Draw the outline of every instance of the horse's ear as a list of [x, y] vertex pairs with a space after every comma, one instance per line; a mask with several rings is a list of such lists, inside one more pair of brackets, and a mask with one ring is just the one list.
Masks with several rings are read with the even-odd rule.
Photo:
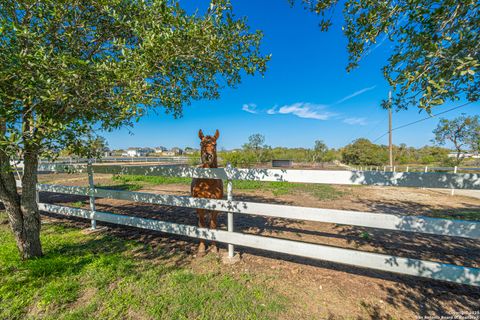
[[218, 128], [215, 132], [214, 138], [215, 138], [216, 141], [219, 137], [219, 132]]
[[198, 133], [198, 137], [201, 139], [205, 138], [204, 137], [204, 135], [201, 129], [200, 129]]

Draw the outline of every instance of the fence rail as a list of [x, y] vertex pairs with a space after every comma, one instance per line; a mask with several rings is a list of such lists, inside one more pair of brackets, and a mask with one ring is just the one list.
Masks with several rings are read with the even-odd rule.
[[[100, 173], [138, 175], [204, 178], [228, 180], [245, 180], [327, 184], [366, 185], [408, 187], [443, 188], [467, 189], [480, 190], [480, 174], [472, 173], [449, 173], [431, 172], [427, 173], [415, 172], [387, 172], [320, 170], [297, 170], [275, 169], [256, 169], [216, 168], [212, 169], [170, 166], [140, 166], [101, 165], [93, 167], [93, 173]], [[54, 164], [41, 164], [38, 169], [45, 171], [60, 172], [87, 172], [87, 165], [78, 165], [74, 166]]]
[[50, 160], [46, 159], [41, 159], [40, 162], [42, 164], [57, 163], [62, 164], [87, 164], [90, 159], [94, 163], [109, 163], [116, 162], [120, 163], [137, 162], [163, 162], [182, 163], [186, 163], [190, 160], [188, 156], [166, 156], [152, 157], [148, 156], [146, 157], [104, 157], [97, 159], [80, 158], [76, 158], [64, 157], [56, 158], [54, 162]]
[[[480, 286], [480, 269], [476, 268], [463, 267], [455, 265], [394, 256], [333, 247], [322, 245], [289, 240], [218, 230], [209, 229], [145, 218], [102, 212], [95, 212], [95, 219], [104, 222], [158, 231], [173, 234], [215, 241], [293, 255], [339, 263], [378, 270], [423, 277], [469, 285]], [[90, 210], [71, 208], [48, 204], [40, 204], [39, 208], [44, 211], [64, 215], [90, 219]]]
[[[436, 172], [448, 172], [450, 171], [456, 174], [460, 172], [468, 172], [475, 171], [480, 172], [480, 168], [474, 167], [457, 167], [459, 166], [451, 167], [433, 167], [428, 165], [423, 167], [414, 166], [410, 166], [383, 166], [383, 171], [384, 173], [388, 171], [395, 172], [401, 172], [403, 168], [403, 172], [425, 172], [423, 173], [431, 172], [429, 173]], [[363, 167], [359, 167], [357, 170], [364, 171], [371, 171], [375, 172], [382, 171], [382, 168], [377, 166], [367, 166]], [[451, 195], [454, 195], [456, 187], [455, 189], [454, 185], [451, 189]]]
[[391, 166], [374, 166], [369, 165], [363, 166], [355, 167], [355, 170], [364, 171], [381, 171], [385, 172], [389, 171], [398, 172], [433, 172], [437, 171], [446, 172], [450, 171], [455, 173], [459, 171], [475, 171], [480, 172], [480, 167], [460, 167], [456, 166], [452, 167], [445, 167], [427, 166], [429, 165], [421, 166], [416, 165], [414, 166], [405, 165]]
[[[50, 204], [40, 203], [39, 208], [45, 211], [84, 218], [92, 220], [92, 227], [96, 221], [120, 224], [227, 243], [233, 252], [233, 245], [238, 245], [356, 266], [465, 284], [480, 286], [480, 269], [373, 253], [289, 240], [252, 235], [234, 232], [233, 225], [233, 216], [238, 213], [301, 220], [305, 220], [391, 230], [467, 238], [480, 240], [480, 222], [423, 217], [303, 207], [251, 202], [233, 200], [230, 193], [229, 199], [210, 199], [114, 190], [95, 187], [93, 183], [93, 173], [100, 173], [192, 177], [222, 179], [229, 181], [230, 188], [232, 180], [280, 181], [308, 183], [349, 184], [420, 187], [480, 189], [480, 175], [467, 173], [441, 173], [435, 172], [425, 173], [411, 172], [407, 173], [383, 172], [300, 170], [219, 168], [213, 169], [165, 166], [62, 165], [56, 164], [43, 164], [38, 167], [45, 171], [64, 172], [85, 172], [89, 174], [89, 187], [37, 184], [37, 191], [90, 196], [90, 210], [66, 207]], [[192, 208], [199, 208], [228, 212], [228, 231], [204, 229], [197, 227], [149, 219], [96, 211], [94, 203], [96, 197]]]
[[[444, 219], [424, 217], [353, 211], [292, 206], [229, 200], [197, 198], [181, 196], [112, 190], [100, 188], [95, 188], [92, 194], [96, 197], [172, 206], [228, 212], [252, 215], [259, 215], [291, 219], [359, 226], [373, 228], [402, 231], [424, 233], [437, 235], [462, 237], [480, 240], [480, 222]], [[90, 196], [90, 190], [86, 187], [37, 184], [38, 191]]]

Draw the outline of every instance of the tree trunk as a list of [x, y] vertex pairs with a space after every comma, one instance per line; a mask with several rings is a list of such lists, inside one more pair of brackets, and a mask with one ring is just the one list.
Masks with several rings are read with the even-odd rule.
[[14, 174], [9, 165], [2, 161], [2, 178], [0, 182], [0, 198], [5, 207], [21, 258], [26, 259], [42, 256], [42, 249], [40, 239], [40, 217], [36, 202], [36, 182], [37, 178], [36, 157], [34, 156], [27, 160], [26, 156], [24, 161], [25, 165], [24, 174], [22, 181], [22, 195], [20, 196], [16, 190], [16, 184]]
[[460, 165], [463, 160], [461, 156], [462, 154], [462, 149], [458, 148], [457, 147], [456, 161], [455, 163], [457, 166]]
[[25, 259], [42, 256], [42, 249], [40, 239], [40, 229], [41, 225], [36, 196], [36, 191], [38, 163], [38, 154], [36, 149], [32, 148], [31, 151], [27, 149], [24, 158], [24, 172], [22, 180], [21, 210], [23, 215], [24, 221], [25, 238], [23, 239], [24, 247], [21, 253], [23, 258]]
[[[21, 258], [26, 259], [42, 256], [42, 249], [40, 239], [40, 217], [36, 201], [36, 193], [38, 154], [37, 149], [31, 146], [26, 146], [24, 160], [24, 173], [22, 181], [22, 192], [21, 197], [17, 191], [14, 171], [10, 164], [10, 156], [0, 149], [0, 201], [4, 204]], [[5, 130], [5, 126], [0, 122], [0, 133], [4, 134]]]

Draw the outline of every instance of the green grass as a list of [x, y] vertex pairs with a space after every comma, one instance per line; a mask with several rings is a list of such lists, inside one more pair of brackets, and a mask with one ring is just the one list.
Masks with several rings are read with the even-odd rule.
[[362, 231], [364, 232], [361, 232], [360, 237], [361, 238], [367, 241], [371, 240], [371, 238], [372, 238], [370, 233], [366, 231]]
[[96, 184], [96, 188], [103, 189], [107, 189], [125, 191], [137, 191], [143, 188], [143, 185], [139, 183], [119, 183], [121, 184], [104, 185]]
[[[267, 285], [258, 280], [252, 281], [252, 275], [240, 272], [236, 275], [220, 273], [221, 264], [217, 261], [206, 261], [209, 271], [198, 273], [187, 267], [177, 267], [171, 260], [169, 250], [155, 249], [140, 243], [102, 234], [84, 234], [79, 230], [56, 224], [45, 224], [42, 228], [42, 240], [45, 257], [21, 262], [8, 225], [1, 224], [0, 232], [0, 319], [187, 319], [261, 319], [274, 318], [285, 309], [286, 299], [270, 291]], [[0, 212], [0, 221], [6, 221], [5, 214]], [[181, 258], [180, 253], [174, 253], [173, 258]], [[212, 259], [208, 256], [202, 259]]]
[[269, 190], [275, 195], [297, 194], [308, 193], [316, 197], [317, 199], [322, 200], [336, 199], [344, 194], [340, 191], [329, 185], [309, 184], [282, 182], [271, 182], [249, 181], [233, 181], [233, 188], [239, 190]]
[[159, 185], [160, 184], [188, 184], [192, 183], [190, 178], [175, 177], [153, 176], [126, 175], [119, 175], [112, 178], [113, 181], [125, 183], [140, 182]]
[[[294, 194], [308, 193], [320, 200], [329, 200], [341, 197], [344, 193], [329, 185], [309, 184], [282, 182], [273, 182], [251, 181], [235, 180], [233, 183], [233, 190], [244, 190], [248, 191], [257, 190], [271, 191], [275, 196], [279, 195]], [[191, 178], [171, 177], [151, 176], [121, 175], [119, 176], [113, 176], [113, 181], [125, 184], [133, 183], [140, 184], [150, 184], [154, 185], [163, 184], [191, 184]]]
[[70, 203], [70, 206], [76, 208], [82, 208], [84, 206], [84, 202], [82, 201], [78, 201]]
[[465, 209], [454, 209], [449, 211], [443, 210], [432, 210], [432, 212], [431, 216], [436, 218], [453, 219], [463, 220], [480, 221], [480, 211], [476, 210], [476, 211]]

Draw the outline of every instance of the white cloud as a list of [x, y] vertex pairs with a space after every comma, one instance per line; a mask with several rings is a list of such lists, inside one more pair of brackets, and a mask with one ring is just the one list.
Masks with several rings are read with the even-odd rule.
[[300, 102], [289, 105], [285, 105], [277, 109], [277, 107], [274, 107], [266, 111], [269, 114], [292, 114], [298, 117], [303, 118], [313, 119], [320, 120], [326, 120], [336, 114], [323, 110], [328, 106], [316, 104], [309, 103]]
[[377, 87], [376, 86], [372, 86], [370, 87], [364, 88], [353, 93], [344, 97], [336, 102], [335, 103], [335, 104], [339, 104], [344, 102], [355, 97], [368, 91], [372, 90]]
[[367, 121], [367, 119], [362, 117], [360, 118], [354, 117], [350, 117], [352, 118], [346, 118], [342, 121], [345, 123], [351, 125], [359, 125], [364, 126], [368, 124]]
[[[285, 115], [290, 114], [300, 118], [320, 120], [328, 120], [332, 118], [342, 121], [344, 123], [351, 125], [357, 125], [364, 126], [369, 124], [366, 117], [349, 117], [343, 114], [338, 114], [327, 110], [334, 105], [319, 104], [306, 102], [297, 102], [292, 104], [280, 106], [276, 105], [268, 109], [257, 109], [257, 105], [253, 103], [243, 104], [242, 109], [243, 111], [254, 114], [261, 114], [276, 115], [281, 114]], [[336, 104], [340, 103], [359, 95], [369, 90], [373, 90], [376, 86], [372, 86], [357, 91], [341, 99]]]
[[273, 108], [267, 110], [267, 114], [271, 115], [277, 113], [276, 110], [277, 106], [276, 106], [272, 107]]
[[250, 103], [249, 104], [245, 104], [242, 106], [242, 110], [249, 113], [255, 114], [259, 113], [256, 110], [256, 104]]

